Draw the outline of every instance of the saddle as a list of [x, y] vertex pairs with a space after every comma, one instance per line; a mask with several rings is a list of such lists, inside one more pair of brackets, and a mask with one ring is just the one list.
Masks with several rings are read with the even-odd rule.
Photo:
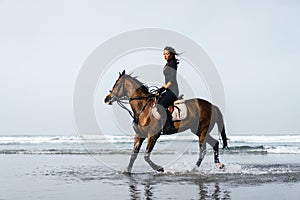
[[[182, 97], [182, 94], [179, 99], [179, 100], [174, 101], [174, 103], [167, 108], [170, 113], [171, 113], [172, 117], [172, 121], [179, 121], [185, 119], [187, 117], [187, 113], [188, 111], [186, 106], [185, 101]], [[159, 120], [160, 120], [161, 117], [159, 111], [158, 113], [156, 105], [155, 103], [152, 107], [152, 113], [155, 118]]]
[[179, 121], [185, 119], [187, 117], [187, 113], [188, 111], [184, 100], [177, 100], [172, 104], [174, 105], [169, 106], [168, 109], [170, 112], [172, 116], [172, 121]]

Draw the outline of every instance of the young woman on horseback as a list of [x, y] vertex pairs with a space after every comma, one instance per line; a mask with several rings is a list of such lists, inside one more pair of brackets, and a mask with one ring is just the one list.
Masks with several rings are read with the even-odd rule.
[[[165, 168], [153, 162], [150, 158], [151, 153], [155, 145], [161, 134], [160, 132], [161, 128], [161, 120], [157, 120], [152, 114], [153, 106], [155, 102], [155, 96], [149, 92], [142, 82], [138, 81], [136, 78], [126, 74], [125, 73], [125, 69], [119, 76], [109, 94], [105, 97], [104, 102], [111, 106], [113, 102], [117, 101], [119, 105], [130, 113], [130, 114], [137, 123], [133, 123], [133, 129], [135, 132], [133, 150], [131, 154], [129, 163], [127, 167], [126, 172], [130, 173], [144, 140], [147, 138], [147, 144], [144, 157], [145, 161], [155, 170], [162, 172]], [[204, 158], [206, 151], [206, 143], [210, 144], [213, 148], [214, 152], [214, 161], [217, 168], [224, 168], [224, 164], [220, 163], [219, 156], [219, 142], [209, 135], [216, 123], [217, 124], [218, 130], [223, 142], [223, 148], [227, 147], [227, 137], [225, 131], [223, 116], [220, 109], [218, 107], [203, 99], [197, 98], [184, 100], [188, 113], [187, 117], [179, 122], [175, 122], [174, 125], [177, 131], [173, 133], [189, 130], [197, 136], [198, 136], [199, 148], [199, 156], [195, 166], [199, 167]], [[121, 101], [123, 97], [128, 97], [130, 105], [132, 111], [128, 110], [122, 103]], [[171, 88], [171, 85], [167, 83], [167, 88]]]
[[177, 70], [179, 62], [177, 58], [176, 57], [178, 54], [174, 48], [169, 46], [166, 46], [163, 52], [164, 58], [167, 62], [164, 67], [163, 70], [164, 77], [165, 79], [165, 83], [158, 91], [161, 95], [161, 97], [158, 102], [159, 106], [158, 107], [158, 112], [159, 112], [161, 116], [166, 116], [166, 121], [163, 130], [163, 134], [167, 134], [168, 132], [172, 132], [172, 129], [174, 129], [174, 126], [172, 122], [172, 118], [171, 114], [168, 110], [167, 108], [171, 105], [178, 99], [179, 91], [177, 80]]

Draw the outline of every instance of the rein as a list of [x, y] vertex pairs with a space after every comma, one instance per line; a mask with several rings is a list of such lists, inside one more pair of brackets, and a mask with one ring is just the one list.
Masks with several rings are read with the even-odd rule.
[[128, 112], [133, 119], [135, 119], [134, 114], [134, 113], [127, 108], [124, 104], [130, 104], [128, 103], [123, 101], [129, 99], [127, 97], [125, 98], [117, 98], [117, 100], [116, 100], [119, 106], [127, 111], [128, 111]]
[[[141, 114], [145, 109], [148, 104], [149, 104], [150, 100], [154, 98], [155, 96], [155, 94], [149, 94], [151, 95], [143, 96], [142, 96], [130, 98], [127, 97], [117, 98], [117, 100], [116, 100], [119, 106], [128, 112], [133, 119], [134, 123], [138, 124], [139, 118]], [[129, 102], [135, 100], [144, 100], [142, 99], [147, 99], [147, 101], [143, 106], [139, 112], [138, 112], [136, 116], [135, 116], [133, 112], [127, 108], [124, 104], [129, 104], [128, 102], [124, 102], [124, 101], [129, 100]]]

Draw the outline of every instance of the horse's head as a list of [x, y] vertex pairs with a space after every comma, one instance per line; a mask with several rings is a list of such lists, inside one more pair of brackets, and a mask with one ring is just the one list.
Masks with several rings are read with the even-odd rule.
[[124, 69], [122, 73], [119, 73], [119, 76], [114, 85], [112, 89], [112, 90], [108, 91], [110, 92], [105, 98], [104, 102], [109, 105], [110, 105], [115, 101], [120, 98], [125, 96], [126, 94], [124, 87], [125, 80], [126, 78], [125, 71]]

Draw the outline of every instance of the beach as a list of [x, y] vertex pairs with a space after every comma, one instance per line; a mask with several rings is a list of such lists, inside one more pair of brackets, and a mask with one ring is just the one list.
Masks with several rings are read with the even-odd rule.
[[[199, 168], [195, 168], [195, 162], [197, 158], [197, 143], [190, 138], [165, 136], [161, 139], [153, 153], [153, 160], [160, 164], [169, 159], [168, 163], [164, 163], [165, 172], [161, 173], [151, 170], [143, 160], [143, 151], [139, 157], [131, 175], [122, 173], [122, 168], [126, 167], [132, 145], [130, 136], [119, 136], [107, 137], [101, 144], [101, 140], [89, 141], [91, 147], [100, 146], [97, 148], [87, 148], [82, 139], [75, 136], [12, 136], [0, 137], [0, 175], [1, 179], [0, 200], [15, 199], [130, 199], [251, 199], [255, 198], [262, 199], [297, 199], [300, 187], [300, 136], [260, 136], [247, 138], [240, 136], [232, 137], [230, 150], [220, 150], [220, 161], [226, 165], [224, 170], [216, 169], [213, 163], [213, 156], [210, 147], [203, 163]], [[185, 151], [178, 156], [174, 148], [176, 142], [185, 145]], [[119, 160], [120, 170], [113, 167]], [[102, 145], [109, 143], [114, 145]], [[166, 153], [160, 151], [164, 149]]]

